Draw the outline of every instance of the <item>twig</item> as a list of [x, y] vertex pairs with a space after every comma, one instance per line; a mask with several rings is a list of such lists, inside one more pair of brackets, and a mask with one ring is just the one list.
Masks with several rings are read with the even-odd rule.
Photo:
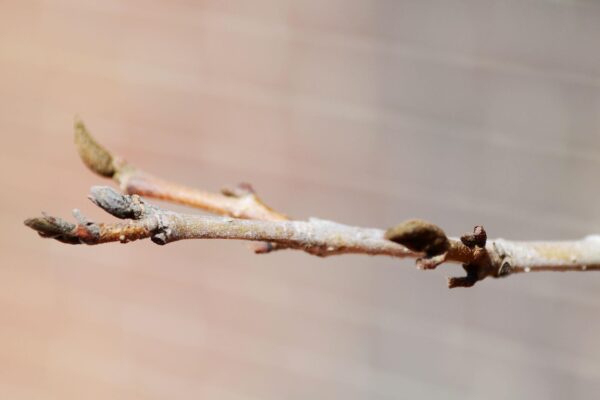
[[[90, 198], [97, 205], [118, 218], [129, 218], [124, 222], [108, 224], [88, 221], [75, 209], [77, 224], [46, 215], [26, 220], [25, 224], [38, 232], [43, 237], [55, 239], [65, 243], [93, 245], [119, 241], [123, 243], [148, 238], [161, 245], [184, 239], [231, 239], [272, 242], [319, 256], [351, 254], [385, 255], [395, 257], [416, 257], [419, 268], [432, 269], [443, 262], [462, 263], [467, 273], [466, 277], [450, 278], [449, 287], [467, 287], [489, 276], [496, 277], [506, 276], [512, 273], [545, 270], [565, 271], [570, 270], [600, 270], [600, 237], [589, 237], [579, 242], [529, 242], [515, 243], [502, 240], [470, 242], [468, 234], [460, 240], [449, 238], [437, 227], [423, 221], [413, 220], [386, 231], [376, 229], [354, 227], [314, 218], [308, 221], [275, 221], [245, 220], [227, 217], [188, 215], [165, 210], [149, 204], [136, 195], [123, 195], [108, 187], [92, 187]], [[438, 246], [430, 247], [431, 242], [437, 242]], [[484, 231], [480, 226], [475, 230]]]
[[244, 220], [235, 218], [184, 214], [165, 210], [148, 203], [136, 195], [122, 195], [110, 187], [96, 186], [91, 189], [90, 200], [110, 214], [128, 221], [110, 224], [90, 222], [82, 216], [78, 210], [73, 211], [79, 223], [75, 224], [45, 214], [41, 217], [26, 220], [25, 224], [40, 233], [42, 237], [53, 238], [65, 243], [93, 245], [119, 241], [124, 243], [149, 237], [154, 242], [161, 245], [184, 239], [232, 239], [256, 241], [268, 241], [284, 245], [289, 248], [302, 250], [314, 255], [325, 256], [340, 254], [358, 254], [385, 255], [397, 257], [419, 256], [404, 247], [384, 238], [385, 231], [377, 229], [360, 228], [312, 218], [308, 221], [278, 221]]
[[252, 219], [274, 221], [289, 219], [285, 215], [275, 211], [264, 203], [256, 194], [250, 184], [243, 183], [234, 188], [224, 188], [221, 193], [210, 193], [160, 179], [137, 168], [120, 157], [114, 155], [98, 143], [91, 135], [81, 120], [75, 120], [75, 143], [79, 154], [86, 166], [96, 173], [104, 177], [111, 178], [118, 183], [123, 192], [158, 199], [202, 209], [211, 213], [245, 219]]
[[[92, 187], [90, 198], [94, 203], [116, 217], [126, 221], [108, 224], [88, 221], [78, 210], [73, 210], [77, 224], [46, 215], [26, 220], [25, 224], [46, 238], [52, 238], [65, 243], [92, 245], [119, 241], [123, 243], [148, 238], [160, 245], [184, 239], [231, 239], [267, 242], [258, 252], [266, 252], [279, 248], [297, 249], [321, 257], [343, 254], [361, 254], [416, 258], [417, 266], [422, 269], [433, 269], [443, 262], [461, 263], [467, 276], [449, 278], [448, 287], [469, 287], [487, 277], [503, 277], [518, 273], [545, 271], [583, 271], [600, 270], [600, 235], [592, 235], [578, 241], [517, 242], [500, 239], [489, 240], [483, 226], [476, 226], [472, 234], [463, 235], [460, 239], [448, 237], [440, 227], [421, 220], [410, 220], [387, 230], [354, 227], [314, 218], [307, 221], [293, 221], [265, 205], [255, 194], [248, 184], [219, 194], [204, 192], [160, 180], [139, 170], [107, 151], [90, 136], [82, 122], [76, 124], [76, 143], [82, 159], [88, 167], [100, 175], [113, 178], [129, 195], [123, 195], [108, 187]], [[164, 210], [141, 200], [139, 194], [193, 206], [228, 217], [189, 215]]]

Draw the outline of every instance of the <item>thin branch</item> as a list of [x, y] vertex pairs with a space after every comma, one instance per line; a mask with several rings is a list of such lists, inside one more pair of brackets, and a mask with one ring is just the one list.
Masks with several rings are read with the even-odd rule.
[[245, 219], [252, 219], [273, 221], [288, 220], [287, 216], [275, 211], [264, 203], [249, 184], [243, 183], [234, 188], [224, 188], [221, 193], [212, 193], [163, 180], [139, 169], [122, 158], [114, 155], [95, 140], [91, 135], [81, 120], [75, 120], [75, 143], [80, 156], [86, 166], [99, 175], [104, 177], [111, 178], [118, 183], [122, 191], [128, 194], [135, 194], [146, 197], [158, 199], [202, 209], [211, 213]]
[[462, 236], [461, 240], [447, 237], [439, 227], [419, 220], [411, 220], [387, 231], [376, 229], [355, 227], [318, 219], [306, 221], [275, 221], [245, 220], [228, 217], [189, 215], [161, 209], [146, 202], [137, 195], [123, 195], [108, 187], [92, 187], [90, 198], [95, 204], [116, 217], [127, 220], [116, 223], [97, 223], [89, 221], [75, 209], [76, 224], [46, 215], [26, 220], [25, 224], [46, 238], [52, 238], [65, 243], [94, 245], [118, 241], [124, 243], [147, 238], [160, 245], [186, 239], [229, 239], [271, 242], [319, 256], [346, 254], [384, 255], [401, 258], [410, 257], [417, 258], [417, 265], [423, 269], [432, 269], [443, 262], [461, 263], [467, 273], [466, 277], [449, 278], [449, 287], [468, 287], [487, 277], [501, 277], [520, 272], [543, 271], [600, 270], [600, 237], [596, 236], [573, 242], [511, 242], [500, 239], [488, 241], [483, 227], [477, 226], [474, 234]]
[[[515, 242], [502, 239], [489, 240], [483, 226], [475, 226], [473, 233], [457, 238], [448, 237], [440, 227], [421, 220], [410, 220], [387, 230], [355, 227], [313, 218], [307, 221], [293, 221], [263, 203], [247, 183], [233, 189], [223, 190], [221, 194], [205, 192], [159, 179], [136, 168], [108, 151], [94, 140], [80, 120], [75, 122], [75, 140], [81, 158], [88, 167], [99, 175], [114, 179], [128, 195], [123, 195], [108, 187], [92, 187], [90, 198], [94, 203], [116, 217], [125, 221], [116, 223], [97, 223], [86, 220], [77, 209], [73, 211], [77, 224], [47, 215], [26, 220], [25, 224], [46, 238], [52, 238], [65, 243], [92, 245], [118, 241], [122, 243], [148, 238], [161, 245], [184, 239], [231, 239], [263, 242], [256, 252], [262, 253], [285, 248], [301, 250], [321, 257], [343, 254], [383, 255], [402, 258], [413, 257], [420, 269], [433, 269], [443, 262], [461, 263], [467, 276], [449, 278], [448, 287], [469, 287], [487, 277], [503, 277], [519, 273], [543, 271], [585, 271], [600, 270], [600, 235], [593, 235], [577, 241]], [[156, 198], [199, 208], [225, 217], [190, 215], [164, 210], [141, 199], [139, 195]]]
[[184, 214], [162, 209], [148, 203], [136, 195], [123, 195], [109, 187], [96, 186], [91, 189], [90, 200], [109, 213], [127, 221], [115, 223], [97, 223], [89, 221], [76, 209], [74, 213], [78, 223], [74, 224], [45, 214], [41, 217], [26, 220], [25, 224], [40, 233], [41, 237], [52, 238], [68, 244], [84, 244], [93, 245], [119, 241], [123, 243], [148, 238], [161, 245], [184, 239], [231, 239], [255, 241], [267, 241], [283, 245], [287, 248], [302, 250], [314, 255], [323, 256], [342, 254], [358, 254], [385, 255], [397, 257], [415, 257], [419, 254], [384, 238], [385, 230], [354, 227], [314, 218], [307, 221], [275, 221], [247, 220], [225, 217]]

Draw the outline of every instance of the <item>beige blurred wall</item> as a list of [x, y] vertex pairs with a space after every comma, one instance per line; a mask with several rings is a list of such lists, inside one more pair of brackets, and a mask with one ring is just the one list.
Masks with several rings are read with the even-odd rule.
[[106, 182], [86, 171], [73, 149], [71, 125], [77, 113], [104, 144], [135, 163], [162, 176], [211, 190], [248, 180], [271, 205], [297, 218], [318, 216], [352, 224], [382, 227], [416, 216], [436, 221], [454, 236], [483, 223], [490, 236], [523, 239], [576, 238], [600, 230], [600, 3], [593, 1], [520, 0], [516, 1], [312, 1], [269, 0], [249, 1], [155, 1], [0, 1], [0, 218], [0, 398], [5, 399], [524, 399], [593, 399], [600, 392], [600, 274], [541, 274], [485, 281], [468, 290], [446, 290], [444, 276], [460, 273], [458, 266], [445, 266], [434, 272], [417, 272], [409, 261], [356, 256], [321, 259], [289, 251], [256, 257], [240, 242], [197, 241], [158, 247], [149, 242], [83, 248], [40, 239], [21, 222], [43, 210], [66, 217], [75, 206], [94, 219], [109, 219], [86, 201], [89, 186]]

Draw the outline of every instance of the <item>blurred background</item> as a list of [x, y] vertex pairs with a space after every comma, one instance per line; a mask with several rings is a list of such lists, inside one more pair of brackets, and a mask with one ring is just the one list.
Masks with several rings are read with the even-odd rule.
[[316, 216], [350, 224], [385, 228], [414, 216], [434, 221], [455, 237], [482, 223], [490, 236], [517, 239], [566, 239], [600, 232], [600, 3], [593, 1], [328, 0], [14, 1], [0, 1], [0, 218], [0, 399], [506, 399], [596, 399], [600, 389], [600, 276], [593, 273], [535, 274], [481, 282], [471, 289], [446, 290], [446, 276], [461, 274], [460, 267], [450, 265], [431, 272], [416, 271], [411, 261], [351, 255], [321, 259], [293, 251], [255, 256], [243, 242], [189, 241], [158, 247], [148, 241], [92, 247], [70, 246], [39, 238], [21, 222], [43, 210], [66, 217], [75, 206], [95, 220], [112, 220], [85, 199], [91, 185], [112, 183], [95, 176], [82, 165], [73, 146], [72, 123], [77, 113], [100, 142], [137, 165], [164, 178], [211, 190], [243, 181], [251, 182], [268, 204], [298, 219]]

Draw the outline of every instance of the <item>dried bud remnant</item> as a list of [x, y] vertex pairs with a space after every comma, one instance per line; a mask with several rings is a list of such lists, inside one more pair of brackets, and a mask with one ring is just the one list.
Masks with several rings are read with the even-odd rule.
[[476, 247], [484, 248], [486, 244], [487, 240], [487, 234], [483, 226], [478, 225], [474, 227], [473, 234], [469, 234], [461, 236], [461, 242], [466, 246], [470, 248]]
[[469, 264], [463, 264], [463, 268], [466, 272], [466, 276], [462, 277], [454, 277], [448, 278], [448, 288], [467, 287], [472, 287], [479, 279], [478, 273], [479, 269], [477, 265]]

